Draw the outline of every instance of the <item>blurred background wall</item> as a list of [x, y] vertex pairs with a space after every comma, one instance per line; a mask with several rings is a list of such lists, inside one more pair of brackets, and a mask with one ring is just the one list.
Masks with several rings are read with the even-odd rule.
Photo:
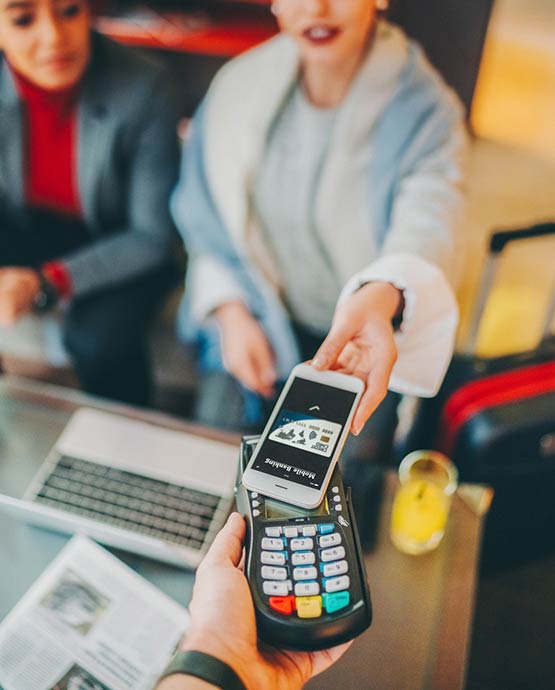
[[[461, 293], [463, 318], [460, 344], [464, 339], [478, 280], [482, 271], [485, 241], [490, 229], [526, 226], [534, 222], [555, 218], [555, 0], [495, 0], [488, 28], [470, 119], [476, 137], [471, 156], [470, 200], [468, 227], [470, 238], [470, 260]], [[484, 354], [499, 354], [533, 347], [540, 335], [549, 292], [555, 273], [555, 239], [531, 241], [524, 247], [509, 247], [506, 258], [502, 263], [497, 286], [493, 293], [479, 341], [480, 349]]]

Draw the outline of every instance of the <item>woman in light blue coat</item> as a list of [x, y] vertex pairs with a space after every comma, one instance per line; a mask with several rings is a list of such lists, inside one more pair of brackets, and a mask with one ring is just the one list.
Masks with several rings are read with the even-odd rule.
[[[172, 210], [191, 257], [180, 324], [183, 337], [198, 343], [202, 381], [197, 416], [206, 423], [243, 428], [263, 422], [265, 401], [273, 399], [277, 386], [299, 360], [314, 357], [313, 365], [319, 369], [336, 368], [361, 377], [367, 386], [351, 428], [356, 435], [389, 391], [393, 392], [372, 420], [390, 441], [399, 393], [427, 396], [436, 393], [451, 357], [458, 314], [453, 290], [462, 269], [463, 174], [466, 140], [463, 112], [457, 98], [428, 63], [421, 49], [380, 16], [388, 0], [278, 0], [272, 7], [282, 30], [279, 36], [227, 64], [216, 77], [194, 119], [185, 146], [180, 182], [173, 196]], [[373, 444], [384, 453], [383, 438]]]

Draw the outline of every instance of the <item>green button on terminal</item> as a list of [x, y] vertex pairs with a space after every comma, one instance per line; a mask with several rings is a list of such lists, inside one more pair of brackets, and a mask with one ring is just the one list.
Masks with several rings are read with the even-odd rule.
[[347, 591], [340, 591], [342, 592], [326, 593], [322, 595], [323, 604], [325, 609], [328, 614], [334, 613], [348, 606], [350, 602], [350, 593]]

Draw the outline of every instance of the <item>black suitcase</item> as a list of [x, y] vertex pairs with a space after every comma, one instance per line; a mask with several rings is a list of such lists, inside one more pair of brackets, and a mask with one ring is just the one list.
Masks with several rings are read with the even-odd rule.
[[555, 337], [547, 333], [555, 313], [555, 299], [551, 300], [546, 319], [543, 340], [534, 350], [497, 358], [480, 358], [474, 354], [481, 317], [495, 274], [497, 261], [505, 247], [511, 242], [555, 234], [555, 223], [546, 223], [528, 228], [494, 233], [490, 241], [488, 262], [472, 321], [466, 354], [455, 354], [440, 391], [434, 399], [422, 402], [413, 429], [406, 442], [405, 451], [428, 447], [444, 451], [457, 465], [461, 481], [489, 484], [495, 491], [484, 534], [483, 563], [487, 568], [517, 563], [552, 551], [555, 543]]

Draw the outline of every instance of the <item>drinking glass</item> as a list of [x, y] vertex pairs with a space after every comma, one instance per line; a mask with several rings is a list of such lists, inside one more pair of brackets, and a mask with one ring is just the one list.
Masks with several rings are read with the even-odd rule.
[[390, 533], [393, 543], [401, 552], [413, 555], [423, 554], [436, 548], [443, 537], [453, 494], [457, 488], [458, 480], [458, 473], [456, 468], [446, 455], [430, 450], [414, 451], [406, 456], [401, 463], [398, 470], [400, 484], [394, 499], [392, 510]]

